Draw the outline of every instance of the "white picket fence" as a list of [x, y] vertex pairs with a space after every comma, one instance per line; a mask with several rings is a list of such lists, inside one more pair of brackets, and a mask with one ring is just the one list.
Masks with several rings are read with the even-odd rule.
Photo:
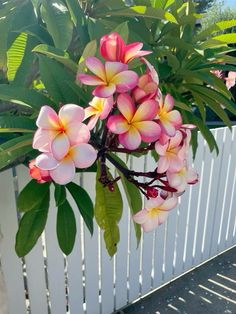
[[[23, 314], [27, 313], [36, 314], [63, 314], [67, 313], [76, 314], [84, 313], [91, 314], [109, 314], [155, 289], [236, 243], [236, 192], [235, 188], [236, 176], [236, 126], [231, 133], [226, 127], [212, 130], [219, 146], [220, 153], [218, 157], [214, 154], [210, 154], [205, 141], [199, 135], [199, 146], [194, 164], [200, 176], [200, 181], [197, 185], [189, 187], [176, 209], [172, 211], [166, 223], [161, 226], [153, 233], [144, 234], [141, 241], [141, 245], [137, 249], [135, 236], [127, 202], [124, 196], [124, 206], [123, 217], [119, 224], [121, 236], [117, 254], [112, 260], [107, 254], [102, 239], [102, 233], [96, 228], [92, 238], [83, 223], [73, 201], [78, 224], [78, 232], [75, 246], [71, 255], [66, 258], [59, 250], [56, 237], [56, 207], [51, 204], [45, 233], [32, 252], [25, 257], [23, 261], [16, 256], [14, 249], [14, 241], [18, 222], [15, 201], [15, 195], [29, 180], [27, 172], [21, 165], [15, 171], [9, 170], [0, 175], [0, 225], [3, 237], [0, 249], [1, 262], [6, 284], [10, 314]], [[155, 166], [150, 157], [145, 158], [136, 158], [131, 161], [131, 166], [135, 169], [151, 169]], [[94, 197], [95, 176], [91, 174], [76, 178], [88, 191]]]

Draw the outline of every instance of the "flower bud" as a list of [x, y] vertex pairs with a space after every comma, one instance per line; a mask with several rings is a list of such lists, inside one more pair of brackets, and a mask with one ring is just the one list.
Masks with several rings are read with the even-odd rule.
[[38, 183], [43, 183], [47, 182], [52, 181], [51, 177], [48, 170], [42, 170], [38, 168], [35, 164], [35, 160], [32, 160], [29, 164], [29, 170], [30, 176], [34, 179], [36, 179]]
[[123, 58], [125, 50], [125, 43], [119, 34], [115, 32], [111, 33], [111, 34], [103, 36], [100, 41], [100, 52], [104, 59], [108, 61], [116, 61], [120, 62]]
[[158, 86], [156, 82], [154, 82], [150, 74], [143, 74], [139, 79], [138, 85], [134, 89], [132, 92], [132, 94], [136, 102], [141, 103], [149, 99], [155, 99], [158, 90]]
[[155, 188], [151, 187], [147, 187], [146, 190], [147, 192], [147, 196], [152, 198], [156, 198], [158, 195], [158, 190]]

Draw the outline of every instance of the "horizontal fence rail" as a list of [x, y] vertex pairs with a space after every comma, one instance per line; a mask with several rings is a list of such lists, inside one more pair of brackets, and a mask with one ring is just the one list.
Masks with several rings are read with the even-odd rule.
[[[74, 249], [70, 256], [66, 257], [62, 254], [58, 246], [56, 236], [56, 205], [51, 202], [48, 220], [45, 231], [35, 247], [24, 259], [19, 259], [16, 255], [14, 249], [15, 236], [17, 229], [19, 217], [16, 210], [16, 198], [17, 194], [29, 180], [27, 169], [22, 166], [3, 172], [0, 176], [0, 229], [3, 236], [0, 245], [0, 261], [5, 280], [10, 314], [64, 314], [68, 313], [73, 314], [83, 313], [92, 314], [109, 314], [162, 285], [235, 244], [236, 240], [236, 126], [231, 132], [226, 128], [219, 128], [212, 131], [218, 144], [220, 153], [217, 157], [215, 152], [211, 154], [206, 143], [200, 134], [197, 154], [193, 165], [200, 175], [199, 184], [189, 187], [183, 195], [176, 209], [172, 210], [167, 221], [153, 232], [142, 235], [141, 244], [137, 249], [134, 229], [125, 196], [123, 215], [119, 224], [120, 230], [120, 242], [118, 246], [118, 252], [112, 260], [108, 255], [103, 242], [103, 233], [95, 226], [93, 238], [86, 228], [72, 199], [69, 200], [73, 206], [77, 221], [78, 229], [76, 241]], [[75, 179], [87, 190], [94, 200], [95, 194], [95, 174], [82, 174]], [[151, 170], [156, 166], [150, 156], [130, 159], [130, 167], [134, 169]]]

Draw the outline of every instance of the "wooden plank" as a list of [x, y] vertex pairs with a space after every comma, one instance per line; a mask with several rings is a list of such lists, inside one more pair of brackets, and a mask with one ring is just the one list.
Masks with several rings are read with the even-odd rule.
[[229, 166], [228, 170], [226, 183], [225, 188], [223, 203], [224, 205], [222, 210], [221, 223], [221, 227], [219, 232], [218, 245], [218, 251], [220, 252], [227, 248], [226, 242], [228, 230], [229, 223], [229, 219], [231, 218], [232, 211], [232, 207], [230, 203], [231, 201], [231, 197], [233, 194], [234, 190], [233, 189], [235, 177], [234, 179], [234, 173], [236, 166], [236, 128], [234, 127], [232, 131], [232, 134], [228, 132], [227, 135], [231, 140], [231, 145], [229, 158], [228, 165]]
[[155, 230], [154, 249], [154, 259], [153, 263], [154, 269], [153, 288], [154, 289], [161, 285], [163, 282], [163, 273], [164, 253], [165, 233], [165, 231], [166, 223], [165, 223], [161, 225]]
[[231, 136], [229, 137], [229, 132], [228, 128], [224, 128], [223, 148], [222, 149], [222, 160], [220, 168], [220, 174], [218, 187], [216, 195], [216, 204], [214, 218], [214, 227], [211, 238], [211, 245], [210, 256], [214, 256], [218, 251], [218, 244], [219, 232], [221, 228], [222, 217], [223, 203], [223, 195], [227, 179], [227, 173], [228, 157], [230, 153], [231, 141]]
[[[188, 209], [188, 219], [186, 229], [185, 243], [184, 264], [184, 269], [185, 271], [189, 269], [192, 265], [193, 259], [193, 250], [194, 236], [196, 228], [196, 222], [197, 210], [198, 200], [200, 196], [200, 189], [201, 185], [199, 182], [198, 184], [191, 186], [190, 185], [191, 193], [191, 201], [190, 205]], [[196, 157], [194, 163], [194, 167], [200, 176], [201, 175], [202, 163], [204, 151], [204, 144], [203, 146], [204, 141], [202, 136], [200, 134], [199, 139], [199, 143], [197, 152]], [[201, 181], [201, 176], [200, 179]]]
[[[39, 314], [48, 312], [48, 306], [46, 293], [47, 291], [45, 276], [44, 261], [42, 241], [41, 236], [40, 238], [35, 246], [29, 254], [25, 256], [26, 269], [27, 277], [27, 283], [30, 302], [30, 309], [32, 314]], [[29, 181], [30, 177], [29, 176], [28, 169], [22, 165], [17, 167], [16, 171], [17, 171], [19, 191], [21, 191], [24, 187]]]
[[184, 266], [184, 259], [183, 261], [184, 251], [185, 237], [186, 233], [187, 217], [189, 204], [189, 200], [191, 203], [191, 200], [190, 187], [188, 187], [184, 194], [181, 197], [179, 206], [177, 210], [177, 222], [176, 235], [175, 258], [175, 262], [173, 272], [174, 270], [174, 275], [177, 276], [182, 273]]
[[66, 313], [65, 276], [65, 263], [63, 254], [60, 249], [58, 244], [56, 232], [57, 209], [54, 200], [53, 189], [51, 189], [51, 197], [48, 218], [45, 230], [46, 249], [47, 261], [47, 270], [48, 276], [49, 294], [51, 314], [64, 314]]
[[[129, 240], [130, 238], [129, 245], [129, 255], [128, 276], [128, 301], [131, 302], [135, 300], [139, 297], [140, 293], [140, 250], [141, 252], [140, 245], [137, 249], [137, 242], [135, 234], [134, 225], [133, 227], [133, 222], [130, 218], [130, 224], [129, 231], [130, 229]], [[137, 165], [137, 159], [139, 158], [131, 157], [131, 169], [140, 169]]]
[[23, 277], [22, 268], [22, 264], [21, 260], [16, 255], [14, 245], [15, 247], [15, 237], [18, 226], [15, 201], [15, 194], [13, 182], [12, 170], [8, 170], [1, 173], [0, 186], [0, 198], [1, 202], [0, 211], [0, 229], [3, 236], [2, 240], [0, 243], [0, 253], [2, 269], [5, 277], [5, 279], [8, 297], [10, 314], [22, 314], [26, 313], [26, 304], [25, 299]]
[[126, 196], [122, 187], [120, 189], [122, 194], [123, 202], [123, 212], [121, 220], [119, 224], [120, 232], [120, 241], [118, 245], [118, 250], [116, 256], [115, 263], [115, 309], [118, 309], [124, 306], [127, 302], [128, 293], [127, 288], [127, 278], [128, 256], [128, 246], [129, 238], [128, 240], [129, 235], [128, 231], [129, 227], [129, 219], [130, 221], [129, 212], [130, 210], [128, 204]]
[[[68, 265], [67, 266], [68, 285], [69, 289], [69, 306], [71, 314], [78, 313], [84, 313], [84, 302], [83, 279], [83, 273], [82, 250], [82, 241], [83, 237], [82, 233], [83, 231], [81, 227], [82, 222], [81, 221], [82, 219], [80, 215], [79, 210], [69, 192], [67, 194], [67, 198], [71, 205], [73, 209], [76, 218], [77, 230], [76, 238], [74, 248], [71, 254], [67, 258]], [[77, 175], [74, 181], [79, 185], [79, 176]]]
[[208, 197], [206, 207], [207, 208], [206, 213], [206, 221], [204, 229], [203, 241], [202, 256], [202, 260], [205, 260], [210, 257], [211, 237], [213, 231], [214, 225], [216, 202], [218, 187], [220, 176], [221, 162], [223, 150], [223, 141], [224, 129], [220, 128], [213, 130], [213, 135], [215, 136], [219, 149], [219, 155], [217, 156], [216, 152], [211, 154], [212, 158], [211, 163], [209, 166], [211, 169], [210, 183], [208, 189]]
[[170, 211], [167, 221], [166, 239], [165, 244], [165, 257], [164, 262], [165, 266], [164, 267], [165, 271], [163, 275], [164, 282], [166, 282], [173, 278], [173, 265], [174, 259], [175, 247], [177, 220], [177, 208], [174, 208], [174, 209]]
[[[86, 226], [84, 226], [84, 243], [85, 265], [85, 290], [86, 312], [89, 313], [98, 314], [100, 313], [99, 290], [100, 285], [99, 270], [101, 266], [101, 252], [99, 248], [98, 229], [96, 222], [94, 224], [94, 233], [92, 238]], [[84, 173], [83, 176], [83, 186], [90, 196], [94, 203], [95, 197], [95, 190], [96, 174], [90, 173]]]

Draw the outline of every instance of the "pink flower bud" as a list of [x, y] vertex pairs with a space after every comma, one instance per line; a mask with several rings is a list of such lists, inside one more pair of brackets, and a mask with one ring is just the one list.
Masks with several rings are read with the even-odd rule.
[[156, 198], [158, 195], [158, 190], [155, 188], [151, 187], [147, 187], [146, 190], [147, 192], [147, 196], [152, 198]]
[[52, 181], [51, 177], [48, 170], [43, 170], [38, 168], [35, 164], [35, 160], [32, 160], [29, 164], [29, 170], [30, 176], [34, 179], [36, 179], [38, 183], [43, 183]]
[[124, 54], [125, 48], [125, 43], [119, 34], [115, 32], [111, 33], [111, 34], [103, 36], [100, 41], [100, 52], [104, 59], [108, 61], [116, 61], [120, 62], [122, 59]]
[[158, 90], [158, 86], [156, 82], [154, 82], [150, 74], [143, 74], [139, 79], [138, 85], [134, 89], [132, 92], [132, 94], [136, 102], [140, 103], [146, 100], [151, 99], [155, 99]]

